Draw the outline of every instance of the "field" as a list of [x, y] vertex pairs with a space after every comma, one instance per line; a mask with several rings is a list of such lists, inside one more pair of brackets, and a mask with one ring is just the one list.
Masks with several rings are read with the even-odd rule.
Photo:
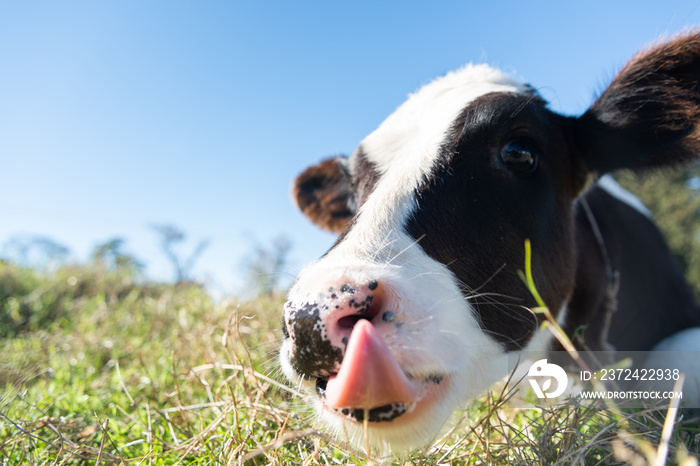
[[285, 384], [277, 369], [276, 352], [280, 337], [281, 296], [267, 296], [247, 301], [227, 300], [216, 303], [200, 286], [139, 283], [128, 272], [93, 266], [64, 266], [52, 272], [40, 272], [0, 262], [0, 464], [321, 464], [646, 464], [667, 458], [670, 463], [695, 464], [700, 436], [696, 423], [677, 413], [656, 412], [614, 413], [599, 406], [569, 406], [555, 410], [515, 410], [503, 405], [508, 391], [497, 388], [454, 419], [449, 430], [428, 449], [400, 458], [379, 458], [332, 439], [317, 426], [300, 393]]

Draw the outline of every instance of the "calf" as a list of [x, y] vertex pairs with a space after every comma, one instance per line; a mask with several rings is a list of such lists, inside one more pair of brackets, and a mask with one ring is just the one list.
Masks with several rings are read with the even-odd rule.
[[[340, 234], [332, 249], [301, 272], [285, 304], [281, 363], [287, 378], [311, 392], [320, 417], [339, 434], [360, 442], [365, 420], [372, 449], [402, 451], [430, 442], [458, 404], [478, 395], [504, 374], [494, 369], [510, 352], [551, 349], [552, 339], [539, 328], [540, 317], [529, 309], [537, 305], [517, 273], [524, 268], [524, 240], [532, 241], [532, 272], [543, 300], [569, 335], [584, 327], [583, 340], [590, 349], [649, 350], [662, 341], [670, 349], [676, 341], [693, 341], [687, 335], [700, 325], [700, 312], [661, 235], [642, 206], [604, 174], [622, 168], [641, 170], [693, 161], [700, 147], [700, 34], [687, 34], [637, 55], [580, 118], [553, 113], [534, 88], [486, 65], [471, 65], [433, 81], [414, 94], [361, 143], [351, 157], [333, 158], [303, 172], [296, 181], [293, 193], [300, 208], [317, 225]], [[674, 340], [685, 329], [684, 339]]]

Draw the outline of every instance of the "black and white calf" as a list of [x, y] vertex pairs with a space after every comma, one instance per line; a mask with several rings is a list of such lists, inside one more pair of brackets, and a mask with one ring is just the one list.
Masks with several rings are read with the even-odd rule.
[[528, 309], [536, 305], [517, 273], [524, 268], [524, 239], [532, 240], [533, 274], [542, 297], [568, 333], [585, 326], [583, 338], [590, 349], [650, 350], [661, 342], [669, 349], [684, 347], [695, 339], [700, 350], [700, 313], [661, 236], [642, 206], [604, 174], [620, 168], [642, 169], [675, 165], [694, 160], [700, 148], [700, 34], [689, 34], [638, 54], [617, 76], [583, 116], [570, 118], [552, 112], [534, 89], [487, 65], [471, 65], [438, 79], [417, 91], [362, 142], [351, 157], [327, 160], [301, 174], [293, 187], [297, 203], [312, 221], [341, 235], [327, 254], [301, 272], [285, 303], [281, 364], [288, 379], [313, 393], [319, 416], [342, 436], [361, 440], [363, 419], [368, 412], [369, 436], [373, 449], [399, 451], [429, 443], [458, 404], [477, 396], [504, 374], [493, 369], [511, 352], [550, 348], [552, 341], [538, 326], [538, 317]]

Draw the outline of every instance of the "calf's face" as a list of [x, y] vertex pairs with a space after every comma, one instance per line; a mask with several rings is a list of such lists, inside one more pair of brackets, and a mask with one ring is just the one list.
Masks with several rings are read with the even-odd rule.
[[[280, 361], [289, 380], [310, 392], [320, 416], [336, 433], [360, 444], [365, 419], [373, 449], [402, 451], [432, 440], [456, 405], [479, 394], [502, 376], [506, 353], [543, 345], [532, 297], [517, 275], [524, 265], [524, 240], [530, 239], [533, 249], [533, 273], [545, 302], [555, 314], [564, 312], [575, 285], [576, 256], [572, 205], [598, 172], [606, 171], [617, 163], [604, 155], [607, 140], [618, 141], [610, 151], [612, 158], [630, 138], [618, 136], [624, 129], [605, 121], [606, 115], [618, 110], [618, 94], [605, 93], [582, 118], [567, 118], [551, 112], [534, 90], [485, 65], [469, 66], [432, 82], [413, 95], [360, 144], [352, 156], [327, 160], [299, 175], [293, 191], [299, 207], [318, 225], [341, 235], [325, 256], [302, 270], [284, 308], [284, 337]], [[662, 131], [655, 141], [677, 146], [690, 133], [664, 136]], [[626, 165], [653, 164], [644, 158]], [[695, 56], [698, 39], [692, 35]]]
[[[326, 420], [357, 436], [367, 408], [373, 437], [378, 442], [418, 444], [437, 431], [458, 402], [479, 393], [503, 374], [492, 369], [506, 351], [526, 347], [537, 327], [537, 320], [528, 308], [533, 302], [516, 273], [523, 263], [524, 238], [532, 238], [538, 272], [554, 271], [560, 278], [542, 291], [560, 308], [573, 285], [572, 257], [545, 253], [553, 248], [573, 252], [570, 205], [582, 183], [568, 152], [566, 120], [548, 111], [532, 90], [485, 66], [471, 66], [432, 83], [413, 96], [365, 140], [350, 158], [329, 160], [299, 176], [295, 192], [301, 207], [325, 227], [343, 233], [331, 250], [318, 262], [306, 268], [291, 291], [285, 310], [286, 339], [281, 353], [286, 375], [317, 393], [319, 410]], [[351, 336], [371, 349], [368, 354], [346, 355]], [[388, 382], [383, 360], [396, 363], [396, 382]], [[341, 374], [345, 358], [358, 358], [358, 365]], [[372, 335], [355, 328], [358, 321], [369, 321]]]

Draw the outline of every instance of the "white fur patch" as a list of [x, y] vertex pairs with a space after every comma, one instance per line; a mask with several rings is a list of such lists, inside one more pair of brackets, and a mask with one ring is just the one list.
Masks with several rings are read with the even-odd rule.
[[[433, 169], [448, 131], [461, 112], [473, 101], [483, 95], [496, 92], [526, 92], [528, 88], [499, 70], [483, 65], [468, 65], [433, 81], [414, 94], [391, 115], [372, 133], [362, 141], [361, 147], [368, 160], [374, 164], [379, 176], [379, 180], [372, 193], [359, 210], [356, 224], [344, 242], [353, 244], [353, 255], [376, 251], [378, 245], [398, 239], [396, 234], [415, 207], [414, 191]], [[407, 247], [412, 240], [406, 236], [401, 247]]]
[[619, 200], [623, 202], [641, 213], [650, 219], [652, 219], [653, 215], [649, 209], [635, 196], [623, 188], [616, 182], [612, 176], [608, 175], [604, 175], [598, 180], [597, 184], [609, 194]]
[[369, 161], [373, 163], [380, 176], [380, 180], [371, 199], [363, 207], [363, 211], [372, 211], [368, 215], [374, 218], [384, 217], [394, 225], [403, 220], [414, 205], [407, 198], [433, 168], [448, 131], [461, 112], [474, 100], [486, 94], [496, 92], [526, 92], [527, 86], [514, 80], [502, 72], [486, 65], [468, 65], [463, 68], [436, 79], [412, 95], [373, 132], [362, 141], [361, 146]]
[[[645, 363], [645, 367], [652, 369], [666, 368], [679, 369], [685, 376], [683, 388], [683, 402], [688, 406], [696, 407], [700, 406], [700, 359], [698, 355], [700, 351], [700, 326], [681, 331], [668, 337], [660, 342], [652, 349], [652, 353]], [[671, 390], [673, 386], [673, 381], [658, 381], [658, 390]]]

